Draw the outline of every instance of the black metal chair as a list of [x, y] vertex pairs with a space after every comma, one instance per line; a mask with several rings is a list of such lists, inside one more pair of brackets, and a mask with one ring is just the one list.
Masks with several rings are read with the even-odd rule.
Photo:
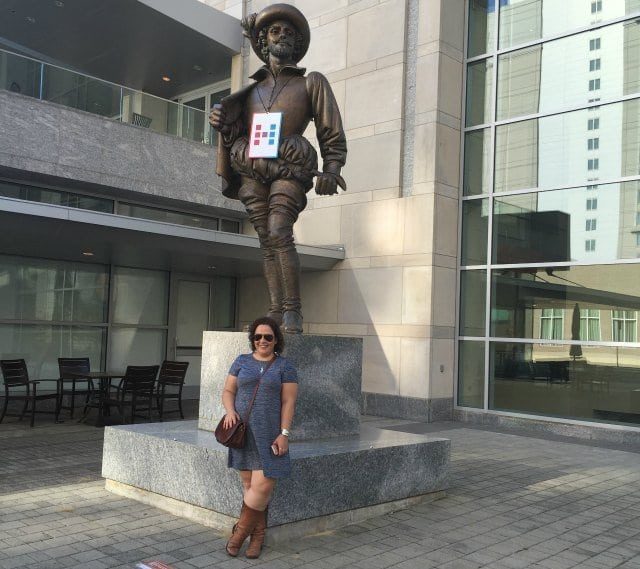
[[[56, 381], [56, 388], [59, 384], [57, 379], [53, 379], [29, 380], [27, 367], [24, 359], [17, 359], [13, 360], [0, 360], [0, 367], [4, 380], [5, 395], [3, 408], [0, 417], [0, 424], [5, 416], [18, 416], [21, 421], [28, 410], [31, 403], [30, 414], [31, 412], [30, 427], [34, 426], [35, 415], [36, 411], [36, 402], [49, 399], [55, 399], [56, 403], [56, 419], [57, 417], [57, 405], [59, 398], [58, 388], [55, 393], [37, 393], [37, 386], [43, 382], [52, 381]], [[8, 404], [10, 400], [24, 401], [22, 411], [18, 414], [13, 414], [7, 413]], [[49, 411], [39, 411], [47, 413]]]
[[125, 374], [120, 383], [117, 387], [113, 398], [109, 398], [105, 403], [105, 407], [113, 406], [117, 407], [123, 422], [125, 418], [124, 407], [131, 407], [131, 423], [134, 423], [137, 411], [139, 406], [144, 406], [147, 410], [147, 417], [151, 420], [152, 406], [154, 395], [155, 380], [159, 369], [158, 365], [152, 366], [127, 366]]
[[[184, 415], [182, 407], [182, 392], [189, 362], [182, 362], [165, 360], [162, 364], [158, 378], [155, 397], [156, 396], [157, 408], [161, 422], [165, 412], [169, 413], [179, 412], [181, 418], [184, 419]], [[173, 400], [177, 401], [177, 408], [166, 412], [163, 405], [166, 400]]]
[[[93, 390], [93, 381], [89, 378], [82, 378], [73, 376], [70, 374], [85, 373], [90, 373], [90, 358], [58, 358], [59, 373], [58, 386], [58, 392], [59, 396], [56, 419], [57, 420], [61, 410], [66, 409], [70, 410], [70, 417], [73, 418], [75, 405], [75, 399], [76, 395], [85, 395], [85, 402], [84, 400], [85, 409]], [[69, 396], [69, 405], [64, 407], [63, 402], [65, 394]], [[70, 384], [70, 388], [66, 386]]]

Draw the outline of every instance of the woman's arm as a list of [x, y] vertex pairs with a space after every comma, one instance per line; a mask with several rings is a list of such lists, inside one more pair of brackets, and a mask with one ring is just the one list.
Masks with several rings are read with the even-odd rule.
[[[283, 383], [281, 389], [281, 429], [290, 429], [293, 419], [298, 391], [298, 383]], [[288, 438], [281, 434], [275, 440], [273, 444], [278, 448], [278, 456], [286, 454], [289, 445]]]
[[228, 428], [232, 426], [239, 420], [239, 416], [235, 409], [235, 401], [237, 390], [237, 377], [229, 374], [226, 379], [222, 395], [222, 402], [226, 412], [224, 424], [225, 428]]

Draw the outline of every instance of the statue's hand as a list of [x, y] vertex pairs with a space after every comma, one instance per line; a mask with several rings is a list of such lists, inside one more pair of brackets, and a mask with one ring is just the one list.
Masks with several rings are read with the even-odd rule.
[[211, 112], [209, 116], [209, 122], [212, 127], [223, 134], [227, 134], [231, 129], [230, 125], [226, 124], [226, 114], [221, 104], [217, 104], [213, 106], [213, 107]]
[[322, 173], [317, 176], [315, 188], [316, 194], [321, 195], [332, 195], [338, 193], [338, 185], [337, 178], [334, 174], [328, 173]]

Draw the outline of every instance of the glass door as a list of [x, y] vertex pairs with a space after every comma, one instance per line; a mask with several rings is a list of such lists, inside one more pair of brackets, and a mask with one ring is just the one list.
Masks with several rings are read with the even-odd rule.
[[180, 274], [172, 274], [170, 305], [171, 307], [169, 357], [177, 361], [184, 361], [189, 362], [185, 384], [184, 398], [198, 398], [200, 381], [203, 331], [211, 329], [214, 319], [213, 310], [214, 288], [214, 280], [205, 277]]

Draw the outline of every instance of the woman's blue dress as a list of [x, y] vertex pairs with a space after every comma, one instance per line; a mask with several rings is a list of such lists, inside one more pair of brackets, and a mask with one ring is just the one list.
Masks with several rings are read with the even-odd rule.
[[265, 369], [269, 362], [257, 361], [252, 354], [244, 354], [237, 357], [230, 368], [229, 374], [237, 377], [237, 389], [235, 403], [235, 408], [239, 415], [244, 419], [256, 385], [261, 375], [262, 379], [249, 420], [249, 427], [246, 446], [242, 449], [229, 448], [228, 467], [240, 470], [263, 470], [265, 477], [281, 478], [290, 476], [291, 469], [289, 453], [282, 456], [274, 456], [270, 447], [281, 432], [281, 387], [283, 383], [297, 383], [297, 371], [290, 361], [279, 355], [263, 375], [260, 368]]

